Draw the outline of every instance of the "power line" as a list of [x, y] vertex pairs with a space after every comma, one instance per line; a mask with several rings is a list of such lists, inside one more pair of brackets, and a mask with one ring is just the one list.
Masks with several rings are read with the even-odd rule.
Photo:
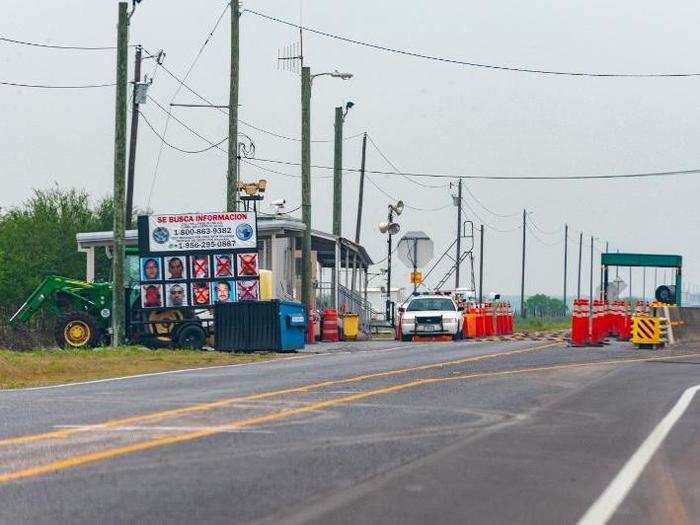
[[[7, 37], [0, 37], [0, 42], [4, 42], [14, 44], [40, 48], [59, 50], [93, 51], [115, 50], [117, 46], [89, 46], [69, 45], [47, 44], [40, 43], [20, 40]], [[128, 47], [136, 47], [132, 45]]]
[[482, 224], [487, 227], [491, 230], [501, 233], [510, 233], [521, 229], [521, 225], [511, 228], [505, 229], [494, 226], [485, 221], [464, 198], [462, 202]]
[[[279, 132], [266, 129], [245, 120], [238, 118], [238, 122], [245, 126], [260, 132], [280, 139], [296, 142], [301, 142], [300, 138], [283, 134]], [[215, 105], [211, 100], [197, 92], [182, 79], [181, 79], [161, 63], [160, 67], [174, 80], [197, 98], [206, 103], [213, 106]], [[360, 137], [365, 133], [358, 133], [342, 138], [345, 142]], [[334, 139], [312, 139], [311, 143], [329, 143], [334, 141]], [[228, 111], [222, 108], [214, 108], [223, 114], [228, 116]]]
[[116, 86], [115, 82], [110, 83], [92, 84], [66, 85], [31, 84], [25, 83], [2, 81], [0, 81], [0, 85], [16, 87], [44, 89], [64, 90], [81, 89], [88, 89], [109, 87]]
[[542, 234], [547, 235], [557, 235], [561, 234], [561, 230], [545, 230], [536, 224], [536, 223], [531, 217], [528, 223], [528, 224], [535, 228], [538, 231]]
[[[203, 42], [187, 70], [184, 77], [183, 82], [179, 84], [172, 96], [170, 101], [171, 105], [183, 87], [184, 83], [191, 73], [206, 47], [210, 41], [221, 22], [231, 3], [228, 2], [217, 19], [213, 27]], [[166, 136], [172, 114], [172, 107], [170, 107], [168, 113], [162, 134], [161, 144], [158, 152], [152, 178], [147, 204], [149, 207], [156, 182]]]
[[553, 247], [563, 243], [563, 239], [555, 241], [545, 241], [538, 235], [536, 230], [529, 225], [529, 220], [527, 226], [529, 231], [536, 240], [542, 244], [549, 247]]
[[[502, 180], [551, 181], [567, 181], [623, 179], [642, 178], [676, 176], [683, 175], [700, 174], [700, 168], [696, 169], [626, 174], [596, 175], [590, 175], [556, 176], [549, 177], [543, 176], [497, 176], [475, 175], [447, 174], [407, 172], [372, 170], [365, 169], [365, 173], [380, 175], [433, 178], [444, 179], [493, 180]], [[299, 163], [274, 159], [256, 159], [260, 161], [288, 165], [300, 165]], [[315, 168], [332, 170], [333, 166], [311, 165]], [[342, 168], [346, 172], [360, 172], [360, 168]]]
[[[388, 165], [398, 172], [400, 172], [399, 168], [388, 158], [378, 146], [368, 133], [368, 138], [371, 144], [378, 153], [384, 160]], [[447, 186], [445, 185], [432, 185], [424, 183], [406, 176], [404, 176], [405, 179], [412, 183], [425, 188], [442, 188]]]
[[161, 139], [162, 142], [169, 147], [177, 151], [188, 154], [198, 154], [206, 152], [212, 149], [217, 148], [227, 140], [227, 137], [223, 139], [217, 143], [213, 143], [208, 147], [202, 149], [196, 150], [188, 150], [174, 145], [169, 142], [161, 135], [157, 131], [142, 111], [139, 111], [139, 113], [144, 120], [147, 125], [156, 136]]
[[463, 185], [463, 186], [475, 202], [482, 208], [489, 213], [496, 217], [505, 218], [515, 217], [520, 215], [520, 212], [507, 213], [503, 213], [497, 212], [487, 207], [479, 200], [471, 190], [467, 184]]
[[[398, 202], [399, 198], [389, 193], [379, 186], [369, 175], [366, 179], [368, 181], [381, 193], [388, 198], [394, 202]], [[442, 210], [452, 206], [451, 203], [440, 207], [434, 208], [423, 208], [412, 206], [408, 204], [404, 201], [404, 206], [408, 209], [416, 211], [428, 211], [433, 212]]]
[[700, 73], [616, 73], [563, 71], [540, 69], [516, 66], [507, 66], [466, 61], [395, 48], [343, 36], [312, 28], [250, 9], [244, 9], [243, 12], [248, 12], [262, 18], [322, 36], [377, 50], [411, 57], [451, 64], [471, 67], [514, 72], [562, 76], [589, 77], [649, 78], [656, 77], [693, 77], [700, 76]]

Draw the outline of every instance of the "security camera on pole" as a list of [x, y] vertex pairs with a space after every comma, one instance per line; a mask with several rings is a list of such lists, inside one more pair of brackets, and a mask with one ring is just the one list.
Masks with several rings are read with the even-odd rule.
[[387, 292], [385, 315], [386, 321], [394, 327], [394, 311], [392, 307], [391, 292], [391, 276], [392, 254], [392, 236], [398, 234], [400, 230], [400, 225], [394, 222], [394, 214], [400, 216], [404, 209], [404, 202], [400, 200], [395, 204], [389, 204], [387, 222], [381, 222], [378, 226], [380, 233], [388, 234], [387, 243]]

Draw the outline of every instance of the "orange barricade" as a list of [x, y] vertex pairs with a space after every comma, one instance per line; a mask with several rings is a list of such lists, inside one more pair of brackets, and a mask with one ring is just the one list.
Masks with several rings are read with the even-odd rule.
[[485, 326], [484, 335], [486, 336], [490, 336], [494, 334], [494, 323], [492, 305], [491, 303], [486, 303], [484, 309], [484, 328]]
[[485, 336], [485, 330], [484, 311], [483, 304], [480, 304], [476, 309], [476, 338]]
[[598, 346], [602, 344], [605, 336], [605, 310], [604, 301], [600, 300], [594, 300], [593, 305], [592, 316], [590, 326], [591, 326], [590, 335], [590, 344]]
[[323, 314], [322, 319], [321, 339], [325, 342], [335, 342], [339, 341], [338, 320], [337, 311], [333, 309], [326, 309]]
[[469, 338], [477, 338], [477, 310], [475, 306], [469, 306], [466, 322], [467, 328], [467, 333]]
[[573, 303], [571, 337], [571, 345], [575, 347], [582, 347], [587, 345], [589, 341], [589, 322], [588, 301], [584, 299], [575, 299]]

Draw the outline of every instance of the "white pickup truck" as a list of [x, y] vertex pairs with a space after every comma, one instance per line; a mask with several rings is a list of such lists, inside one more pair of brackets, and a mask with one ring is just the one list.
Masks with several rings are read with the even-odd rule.
[[463, 316], [455, 303], [450, 297], [442, 295], [419, 295], [410, 299], [401, 313], [401, 338], [405, 341], [411, 341], [414, 335], [451, 335], [455, 340], [460, 339], [462, 334]]

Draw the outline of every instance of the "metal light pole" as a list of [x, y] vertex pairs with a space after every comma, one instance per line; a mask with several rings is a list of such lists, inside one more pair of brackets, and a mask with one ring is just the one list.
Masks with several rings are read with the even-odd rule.
[[302, 219], [305, 224], [302, 246], [302, 300], [309, 315], [314, 306], [313, 289], [313, 264], [311, 255], [312, 247], [311, 237], [312, 227], [311, 198], [311, 146], [310, 128], [311, 114], [311, 92], [313, 79], [320, 76], [329, 76], [349, 80], [353, 75], [349, 73], [343, 73], [336, 71], [312, 75], [310, 67], [303, 65], [301, 77], [301, 170], [302, 182], [301, 186], [302, 196]]

